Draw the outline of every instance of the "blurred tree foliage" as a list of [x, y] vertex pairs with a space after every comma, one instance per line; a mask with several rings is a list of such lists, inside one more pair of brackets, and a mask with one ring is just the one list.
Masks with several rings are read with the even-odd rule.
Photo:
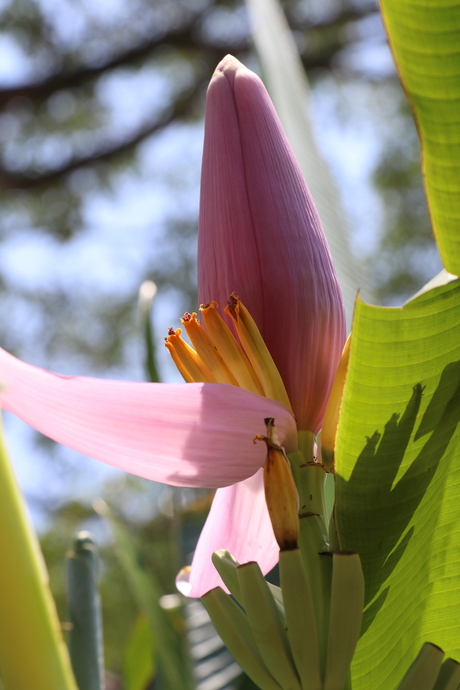
[[389, 142], [375, 170], [373, 179], [382, 196], [385, 210], [385, 226], [381, 236], [375, 278], [377, 294], [383, 303], [401, 304], [401, 296], [407, 298], [419, 290], [421, 286], [441, 268], [439, 256], [433, 238], [423, 186], [421, 180], [420, 165], [419, 142], [407, 100], [400, 101], [398, 136]]

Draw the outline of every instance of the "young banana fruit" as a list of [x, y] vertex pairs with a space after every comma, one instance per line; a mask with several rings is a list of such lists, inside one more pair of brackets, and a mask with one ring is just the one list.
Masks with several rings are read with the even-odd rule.
[[397, 689], [398, 690], [458, 690], [460, 683], [460, 665], [455, 660], [448, 658], [443, 663], [444, 651], [435, 645], [430, 643], [425, 643], [419, 653], [415, 660], [409, 668]]
[[302, 690], [322, 690], [320, 655], [317, 627], [312, 595], [307, 575], [301, 554], [298, 548], [294, 550], [281, 551], [279, 564], [281, 585], [286, 616], [287, 633], [296, 667], [301, 681]]
[[242, 602], [259, 651], [269, 672], [284, 690], [302, 690], [283, 621], [269, 587], [257, 563], [251, 562], [238, 567], [238, 577], [242, 598]]
[[323, 690], [343, 690], [347, 678], [354, 653], [360, 634], [364, 601], [364, 580], [359, 555], [352, 553], [339, 553], [332, 554], [333, 560], [329, 627], [326, 662], [326, 667]]
[[230, 652], [254, 683], [265, 690], [284, 690], [282, 686], [278, 684], [268, 670], [260, 653], [247, 618], [241, 609], [221, 588], [217, 587], [203, 595], [202, 601], [209, 614], [217, 632]]

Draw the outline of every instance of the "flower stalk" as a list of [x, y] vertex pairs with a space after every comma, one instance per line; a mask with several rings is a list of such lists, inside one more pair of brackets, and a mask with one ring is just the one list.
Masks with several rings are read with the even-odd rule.
[[67, 637], [69, 652], [75, 677], [79, 688], [86, 690], [104, 690], [105, 685], [104, 670], [103, 637], [101, 602], [98, 586], [99, 572], [98, 552], [93, 535], [85, 531], [81, 531], [76, 535], [72, 550], [66, 554], [67, 576], [67, 609], [69, 630]]

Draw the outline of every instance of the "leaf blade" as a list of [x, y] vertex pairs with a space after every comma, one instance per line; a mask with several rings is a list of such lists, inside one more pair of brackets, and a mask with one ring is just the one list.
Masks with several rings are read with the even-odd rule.
[[450, 273], [460, 275], [460, 236], [458, 232], [460, 216], [460, 123], [458, 116], [460, 105], [460, 54], [458, 47], [460, 40], [460, 3], [456, 0], [441, 0], [435, 3], [427, 3], [420, 0], [381, 0], [381, 6], [384, 22], [402, 83], [413, 109], [421, 142], [425, 188], [433, 229], [444, 266]]
[[456, 612], [460, 603], [458, 588], [460, 541], [458, 494], [460, 490], [460, 328], [458, 316], [460, 305], [460, 283], [458, 279], [424, 294], [401, 309], [383, 309], [357, 302], [349, 367], [337, 437], [337, 495], [336, 516], [340, 545], [343, 550], [359, 552], [362, 560], [366, 583], [366, 607], [362, 634], [353, 665], [353, 689], [360, 690], [371, 686], [377, 689], [396, 686], [424, 642], [429, 641], [440, 646], [456, 659], [460, 654], [460, 628]]

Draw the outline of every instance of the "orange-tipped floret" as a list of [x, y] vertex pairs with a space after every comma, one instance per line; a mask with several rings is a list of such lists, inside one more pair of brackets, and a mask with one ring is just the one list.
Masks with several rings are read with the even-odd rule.
[[206, 330], [200, 325], [195, 312], [183, 314], [181, 321], [194, 348], [189, 346], [180, 337], [181, 329], [170, 329], [165, 344], [186, 381], [206, 381], [235, 385], [277, 401], [292, 409], [283, 381], [255, 322], [238, 297], [233, 292], [225, 311], [233, 319], [240, 344], [217, 311], [218, 304], [213, 301], [200, 307]]
[[248, 359], [235, 339], [232, 333], [223, 319], [217, 311], [218, 304], [214, 301], [205, 305], [201, 305], [200, 309], [206, 330], [237, 381], [239, 386], [245, 389], [261, 395], [265, 395], [263, 389]]
[[187, 344], [181, 337], [182, 329], [177, 329], [169, 328], [168, 335], [165, 339], [165, 345], [170, 353], [179, 371], [186, 382], [208, 382], [215, 383], [216, 380], [212, 373], [204, 364], [194, 349]]
[[280, 402], [291, 410], [290, 401], [280, 374], [266, 345], [254, 320], [239, 298], [233, 292], [224, 311], [233, 319], [242, 346], [263, 388], [265, 396]]
[[234, 385], [238, 385], [237, 381], [226, 364], [218, 349], [206, 331], [201, 326], [194, 311], [191, 315], [187, 311], [181, 319], [181, 322], [184, 327], [191, 342], [194, 347], [197, 354], [205, 366], [214, 375], [216, 382]]

